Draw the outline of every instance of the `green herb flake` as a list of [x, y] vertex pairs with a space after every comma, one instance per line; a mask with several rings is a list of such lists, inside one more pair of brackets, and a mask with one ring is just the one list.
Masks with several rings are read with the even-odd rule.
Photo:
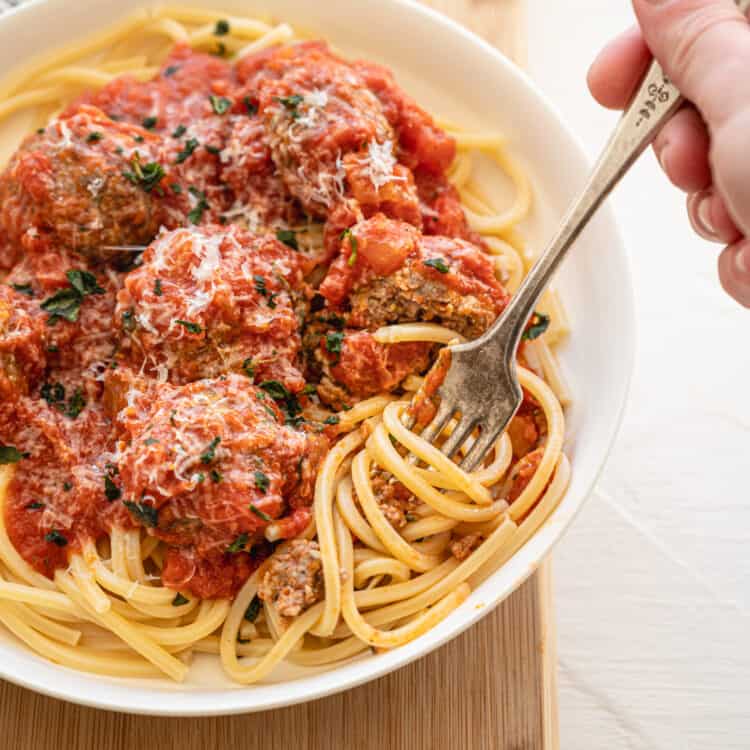
[[299, 117], [299, 113], [297, 109], [298, 105], [303, 102], [303, 98], [301, 95], [296, 94], [285, 97], [276, 97], [275, 101], [279, 102], [287, 111], [293, 119], [297, 119]]
[[124, 171], [122, 175], [133, 184], [139, 186], [146, 192], [150, 192], [156, 188], [164, 177], [165, 173], [164, 168], [157, 162], [150, 162], [146, 164], [141, 164], [139, 156], [137, 152], [133, 157], [130, 164], [132, 171]]
[[263, 493], [266, 493], [270, 485], [270, 481], [267, 475], [263, 472], [258, 470], [254, 474], [255, 484], [258, 490]]
[[164, 70], [164, 74], [166, 77], [170, 77], [176, 73], [179, 69], [179, 66], [175, 65], [170, 65]]
[[271, 516], [270, 516], [258, 508], [252, 502], [249, 507], [250, 511], [260, 518], [266, 522], [271, 522], [272, 520]]
[[345, 336], [344, 332], [339, 331], [335, 332], [330, 332], [326, 334], [325, 341], [325, 345], [328, 352], [335, 354], [340, 354], [342, 350], [342, 346]]
[[323, 424], [330, 425], [335, 425], [339, 424], [340, 420], [339, 416], [335, 415], [331, 415], [333, 416], [330, 416], [324, 420]]
[[159, 440], [151, 437], [148, 438], [144, 440], [144, 445], [147, 446], [151, 446], [159, 444]]
[[187, 132], [187, 128], [184, 124], [179, 124], [172, 133], [171, 136], [174, 138], [180, 138]]
[[278, 240], [292, 249], [298, 252], [299, 248], [295, 230], [282, 230], [276, 231], [276, 238]]
[[197, 199], [197, 203], [188, 214], [188, 218], [191, 223], [196, 224], [200, 223], [204, 212], [209, 208], [209, 204], [207, 200], [205, 192], [199, 190], [193, 186], [189, 186], [188, 190], [191, 195]]
[[217, 484], [223, 481], [223, 476], [217, 469], [211, 469], [210, 476], [213, 483]]
[[62, 486], [63, 490], [67, 492], [71, 490], [73, 486], [71, 482], [67, 481], [64, 481]]
[[159, 119], [155, 116], [148, 116], [142, 120], [142, 125], [145, 129], [150, 130], [155, 128]]
[[214, 155], [218, 155], [221, 153], [222, 149], [218, 147], [211, 145], [205, 145], [204, 147], [206, 151]]
[[34, 295], [33, 289], [31, 283], [25, 284], [17, 284], [15, 283], [11, 285], [14, 290], [19, 293], [29, 297], [33, 297]]
[[90, 143], [98, 142], [98, 141], [102, 140], [103, 136], [102, 132], [96, 131], [91, 131], [87, 136], [86, 141]]
[[249, 535], [243, 532], [237, 536], [237, 537], [227, 548], [227, 553], [235, 554], [245, 550], [249, 540]]
[[129, 501], [124, 501], [124, 505], [135, 519], [147, 527], [154, 528], [158, 525], [158, 509], [153, 506]]
[[45, 534], [44, 538], [46, 542], [52, 543], [59, 547], [65, 547], [68, 543], [68, 539], [60, 532], [54, 529]]
[[22, 459], [27, 458], [31, 455], [27, 452], [21, 452], [14, 446], [0, 444], [0, 465], [11, 464], [19, 462]]
[[216, 22], [213, 33], [217, 36], [222, 36], [228, 34], [230, 31], [230, 24], [228, 20], [224, 19], [221, 19]]
[[243, 102], [245, 106], [248, 116], [254, 116], [258, 112], [258, 106], [253, 102], [249, 96], [243, 97]]
[[178, 319], [174, 322], [182, 326], [189, 332], [194, 334], [198, 334], [202, 333], [202, 328], [199, 324], [188, 321]]
[[252, 358], [246, 358], [242, 364], [242, 368], [247, 377], [252, 380], [255, 376], [255, 366], [254, 362]]
[[198, 147], [200, 144], [198, 140], [194, 138], [189, 138], [185, 142], [182, 150], [177, 154], [176, 161], [178, 164], [182, 163], [190, 157]]
[[428, 267], [432, 268], [436, 270], [442, 274], [448, 274], [450, 270], [449, 266], [447, 264], [443, 258], [433, 258], [423, 261], [424, 265]]
[[81, 304], [85, 296], [105, 293], [104, 289], [99, 286], [94, 275], [86, 271], [77, 269], [67, 270], [66, 275], [71, 286], [67, 288], [62, 289], [42, 302], [40, 307], [50, 314], [47, 323], [52, 326], [59, 319], [63, 319], [69, 322], [77, 322]]
[[27, 510], [39, 510], [45, 507], [44, 503], [37, 501], [31, 501], [23, 507]]
[[274, 380], [269, 380], [261, 383], [260, 387], [270, 395], [274, 400], [285, 400], [291, 395], [284, 385], [278, 381]]
[[181, 194], [182, 192], [182, 186], [178, 183], [173, 183], [169, 186], [175, 194]]
[[213, 438], [204, 452], [200, 455], [201, 460], [204, 464], [208, 464], [212, 462], [215, 458], [215, 452], [217, 447], [221, 441], [221, 438], [217, 436], [218, 437]]
[[549, 315], [535, 312], [532, 316], [528, 327], [522, 336], [523, 340], [534, 340], [540, 337], [548, 330], [551, 320]]
[[190, 600], [178, 592], [171, 602], [172, 606], [181, 606], [189, 603]]
[[81, 388], [77, 387], [74, 392], [73, 396], [69, 400], [65, 412], [66, 415], [72, 419], [75, 419], [83, 410], [87, 403]]
[[136, 327], [136, 323], [134, 311], [130, 309], [122, 313], [121, 318], [121, 322], [123, 330], [130, 332], [134, 331]]
[[157, 278], [155, 281], [154, 286], [154, 295], [157, 296], [162, 296], [163, 292], [162, 287], [162, 283], [161, 279]]
[[352, 233], [351, 229], [346, 229], [341, 235], [342, 241], [348, 239], [351, 252], [350, 253], [347, 263], [349, 267], [353, 267], [356, 263], [358, 258], [358, 242], [356, 236]]
[[261, 601], [259, 597], [255, 595], [249, 604], [246, 610], [244, 615], [244, 619], [251, 623], [255, 621], [260, 613], [261, 606]]
[[111, 502], [120, 499], [122, 492], [121, 490], [113, 481], [108, 475], [105, 475], [105, 479], [104, 483], [105, 487], [105, 496], [107, 500]]
[[58, 383], [44, 383], [40, 389], [40, 395], [42, 399], [46, 401], [50, 405], [61, 409], [60, 405], [65, 399], [65, 388], [61, 383], [57, 382]]
[[215, 95], [211, 95], [209, 98], [213, 111], [218, 115], [223, 115], [232, 107], [232, 101], [226, 97], [219, 97]]

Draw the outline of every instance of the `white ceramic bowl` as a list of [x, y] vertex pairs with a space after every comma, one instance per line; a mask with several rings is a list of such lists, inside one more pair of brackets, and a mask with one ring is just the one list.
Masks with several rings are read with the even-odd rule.
[[[595, 219], [560, 272], [558, 285], [570, 316], [573, 334], [561, 357], [576, 401], [568, 413], [567, 451], [572, 461], [572, 482], [565, 498], [544, 527], [505, 565], [480, 585], [462, 606], [426, 635], [389, 653], [367, 656], [325, 671], [285, 667], [273, 675], [274, 682], [246, 687], [231, 684], [222, 674], [216, 657], [198, 657], [187, 683], [179, 686], [165, 680], [127, 680], [94, 676], [60, 667], [38, 658], [0, 628], [0, 677], [62, 699], [113, 710], [162, 715], [212, 715], [264, 710], [321, 697], [375, 679], [422, 656], [464, 631], [517, 588], [548, 554], [590, 494], [614, 438], [626, 399], [634, 350], [633, 300], [628, 263], [611, 212], [605, 208]], [[247, 13], [271, 10], [276, 18], [330, 40], [346, 53], [382, 62], [393, 68], [402, 84], [429, 110], [462, 123], [502, 129], [508, 135], [512, 150], [525, 162], [534, 180], [535, 211], [526, 228], [527, 237], [538, 246], [548, 236], [575, 190], [582, 184], [588, 168], [582, 151], [548, 102], [527, 78], [492, 47], [444, 17], [408, 0], [327, 0], [315, 3], [303, 0], [200, 0], [200, 5]], [[100, 29], [130, 11], [148, 4], [148, 0], [37, 0], [0, 18], [0, 70], [7, 71], [26, 59]]]

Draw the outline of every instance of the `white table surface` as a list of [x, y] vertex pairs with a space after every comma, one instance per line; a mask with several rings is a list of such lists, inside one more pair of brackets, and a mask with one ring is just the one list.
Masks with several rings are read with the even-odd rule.
[[[617, 750], [649, 748], [750, 749], [750, 507], [750, 313], [722, 294], [715, 271], [718, 248], [694, 237], [685, 218], [684, 199], [660, 174], [655, 159], [650, 154], [637, 165], [612, 200], [632, 262], [638, 313], [638, 354], [629, 407], [620, 434], [595, 495], [556, 550], [554, 569], [559, 634], [561, 741], [563, 750]], [[594, 54], [607, 38], [634, 21], [629, 0], [529, 0], [530, 64], [532, 75], [582, 140], [593, 159], [613, 127], [614, 115], [598, 108], [587, 92], [584, 75]]]

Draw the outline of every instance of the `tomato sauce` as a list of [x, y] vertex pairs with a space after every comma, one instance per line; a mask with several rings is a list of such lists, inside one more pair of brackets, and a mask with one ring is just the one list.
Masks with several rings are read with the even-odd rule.
[[[37, 571], [51, 577], [85, 541], [102, 539], [114, 528], [140, 528], [165, 544], [163, 583], [204, 598], [232, 596], [279, 540], [296, 537], [310, 525], [316, 471], [337, 433], [324, 407], [344, 408], [374, 393], [397, 390], [409, 373], [427, 371], [435, 351], [430, 343], [378, 344], [371, 334], [385, 323], [431, 320], [464, 326], [468, 335], [492, 321], [508, 300], [445, 175], [456, 153], [454, 141], [377, 64], [344, 61], [320, 41], [267, 49], [235, 63], [176, 44], [153, 81], [141, 82], [126, 74], [73, 102], [62, 114], [23, 142], [0, 177], [0, 267], [7, 272], [0, 293], [0, 458], [15, 468], [5, 505], [5, 521], [12, 544]], [[149, 246], [142, 255], [107, 249], [119, 245]], [[521, 425], [531, 440], [533, 424]]]

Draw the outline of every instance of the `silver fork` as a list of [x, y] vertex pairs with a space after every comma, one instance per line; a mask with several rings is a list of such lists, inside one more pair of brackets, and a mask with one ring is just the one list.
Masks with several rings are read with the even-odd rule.
[[[436, 415], [420, 434], [429, 442], [434, 442], [454, 415], [458, 421], [440, 449], [451, 458], [478, 427], [481, 431], [459, 465], [467, 471], [473, 470], [484, 457], [515, 414], [522, 401], [522, 390], [518, 381], [515, 364], [517, 350], [524, 331], [544, 290], [564, 257], [604, 200], [636, 160], [653, 140], [663, 125], [684, 101], [681, 94], [665, 75], [660, 65], [653, 61], [631, 103], [627, 108], [582, 191], [569, 209], [550, 244], [536, 262], [505, 310], [485, 334], [473, 341], [450, 346], [451, 363], [446, 375], [436, 392], [440, 399]], [[736, 5], [745, 13], [750, 6], [750, 0], [739, 0]]]

